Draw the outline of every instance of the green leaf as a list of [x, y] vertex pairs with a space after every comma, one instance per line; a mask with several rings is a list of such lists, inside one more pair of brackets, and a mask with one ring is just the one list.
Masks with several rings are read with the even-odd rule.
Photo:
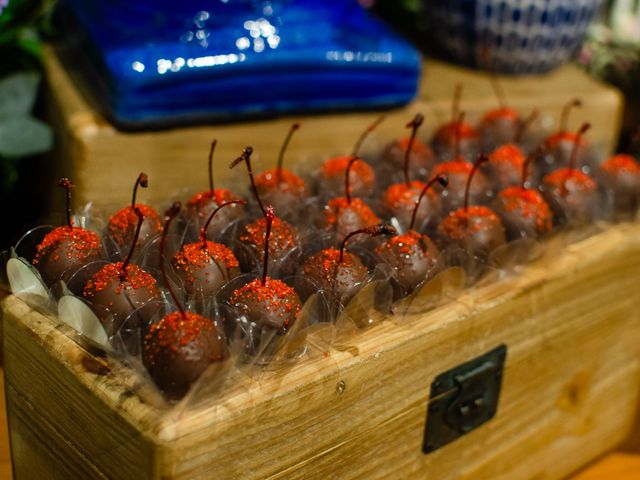
[[11, 75], [0, 80], [0, 119], [18, 115], [24, 116], [30, 113], [34, 105], [38, 90], [40, 75], [35, 72], [24, 72]]
[[44, 152], [50, 149], [53, 143], [53, 136], [50, 127], [39, 120], [26, 116], [16, 116], [0, 120], [0, 155], [8, 157], [18, 157], [36, 154]]

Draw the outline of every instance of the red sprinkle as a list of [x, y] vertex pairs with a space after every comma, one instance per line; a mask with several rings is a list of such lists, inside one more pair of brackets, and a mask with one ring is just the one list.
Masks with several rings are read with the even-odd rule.
[[515, 167], [522, 167], [522, 166], [526, 160], [525, 156], [521, 149], [516, 144], [505, 144], [495, 149], [490, 155], [488, 160], [492, 163], [507, 163], [511, 164]]
[[576, 132], [560, 131], [548, 137], [545, 142], [548, 148], [554, 148], [558, 146], [562, 142], [575, 143], [578, 138], [580, 139], [579, 143], [581, 146], [586, 145], [587, 142], [583, 138], [578, 136]]
[[227, 189], [221, 188], [213, 190], [213, 196], [210, 190], [200, 192], [193, 195], [187, 202], [187, 206], [191, 208], [199, 208], [208, 202], [213, 198], [218, 206], [228, 201], [239, 200], [239, 197], [229, 190]]
[[325, 283], [329, 284], [333, 282], [337, 273], [338, 265], [345, 268], [357, 268], [363, 271], [359, 274], [362, 276], [366, 275], [367, 269], [359, 262], [355, 262], [354, 255], [345, 250], [342, 261], [340, 263], [340, 250], [332, 247], [330, 247], [319, 252], [310, 257], [305, 263], [303, 267], [304, 274], [308, 276], [313, 276], [319, 267], [322, 279]]
[[455, 121], [444, 125], [437, 131], [435, 137], [437, 142], [452, 144], [457, 135], [462, 139], [468, 138], [471, 139], [475, 139], [479, 137], [478, 132], [468, 123]]
[[465, 160], [459, 159], [438, 164], [434, 168], [432, 174], [433, 179], [439, 175], [458, 174], [464, 174], [469, 175], [473, 168], [473, 164]]
[[83, 296], [89, 298], [96, 294], [110, 287], [115, 283], [118, 284], [115, 291], [116, 294], [120, 294], [123, 289], [128, 290], [136, 290], [144, 288], [148, 289], [150, 294], [159, 297], [160, 293], [156, 285], [157, 283], [154, 277], [149, 274], [137, 265], [129, 263], [126, 269], [124, 280], [121, 278], [123, 262], [118, 262], [105, 265], [89, 280], [84, 289]]
[[463, 239], [469, 235], [479, 232], [487, 227], [487, 223], [475, 221], [482, 216], [490, 219], [495, 223], [499, 224], [501, 223], [498, 217], [490, 208], [483, 206], [469, 206], [467, 210], [462, 208], [450, 213], [440, 226], [440, 227], [450, 239], [458, 240]]
[[423, 252], [425, 252], [426, 243], [423, 238], [423, 235], [413, 230], [412, 230], [404, 234], [392, 237], [380, 245], [376, 249], [377, 253], [382, 254], [386, 251], [392, 253], [397, 252], [402, 255], [409, 256], [416, 251], [416, 246], [420, 247]]
[[227, 270], [239, 266], [238, 261], [233, 252], [223, 244], [206, 241], [206, 248], [203, 248], [203, 242], [197, 242], [184, 245], [176, 255], [173, 260], [174, 267], [178, 270], [182, 270], [186, 275], [188, 280], [192, 282], [195, 280], [193, 273], [207, 265], [215, 263]]
[[[172, 312], [157, 322], [153, 323], [144, 338], [144, 348], [146, 353], [150, 353], [154, 356], [164, 350], [168, 350], [174, 353], [178, 352], [182, 348], [199, 341], [202, 337], [202, 333], [216, 328], [213, 322], [209, 319], [200, 315], [190, 312], [185, 312], [186, 319], [180, 312]], [[196, 351], [207, 351], [207, 349], [193, 349]]]
[[281, 281], [267, 277], [265, 284], [263, 286], [260, 279], [253, 280], [242, 287], [234, 291], [230, 303], [235, 306], [244, 305], [248, 300], [252, 300], [256, 303], [262, 304], [267, 312], [279, 312], [279, 315], [283, 321], [284, 326], [287, 327], [296, 319], [301, 309], [301, 305], [297, 295], [292, 287]]
[[361, 223], [366, 226], [381, 223], [381, 221], [370, 208], [360, 198], [352, 198], [350, 204], [346, 197], [341, 197], [330, 200], [324, 209], [324, 214], [326, 222], [329, 227], [335, 227], [339, 222], [341, 217], [340, 213], [342, 210], [349, 209], [357, 215], [361, 219]]
[[504, 210], [508, 212], [515, 212], [527, 218], [535, 218], [536, 230], [541, 233], [550, 231], [552, 227], [552, 213], [547, 203], [539, 192], [534, 189], [524, 189], [518, 186], [513, 186], [507, 188], [499, 193], [499, 198], [501, 199]]
[[[296, 247], [298, 234], [297, 229], [285, 221], [276, 217], [273, 220], [271, 228], [270, 244], [270, 251], [285, 251]], [[260, 218], [254, 222], [246, 225], [243, 232], [239, 238], [243, 243], [257, 247], [263, 256], [262, 248], [265, 242], [266, 228], [266, 218]]]
[[640, 174], [640, 165], [633, 156], [626, 154], [617, 154], [607, 160], [601, 165], [601, 169], [605, 172], [611, 175], [615, 175], [621, 171], [638, 174]]
[[255, 180], [257, 188], [267, 190], [280, 190], [284, 192], [293, 192], [301, 196], [307, 196], [307, 191], [305, 183], [303, 179], [289, 170], [282, 168], [278, 176], [278, 168], [273, 168], [256, 175]]
[[[332, 178], [336, 176], [345, 176], [345, 172], [349, 162], [353, 157], [350, 155], [345, 155], [332, 158], [325, 161], [323, 165], [323, 174], [326, 179]], [[373, 183], [375, 179], [375, 175], [371, 167], [366, 162], [361, 159], [356, 160], [351, 168], [350, 175], [358, 177], [364, 184], [369, 184]]]
[[[67, 257], [78, 261], [82, 261], [89, 257], [90, 254], [97, 251], [100, 246], [100, 240], [97, 234], [89, 230], [79, 227], [62, 226], [57, 228], [45, 235], [44, 239], [36, 248], [36, 253], [33, 262], [34, 265], [38, 264], [44, 256], [59, 245], [63, 241], [68, 241], [69, 245], [65, 253]], [[60, 257], [56, 255], [49, 258], [49, 261], [58, 261]]]
[[[118, 244], [123, 245], [129, 240], [128, 236], [134, 232], [138, 223], [138, 218], [134, 210], [130, 205], [120, 210], [110, 217], [108, 227], [110, 235]], [[162, 229], [161, 223], [158, 215], [152, 207], [144, 204], [136, 204], [135, 207], [139, 209], [145, 217], [145, 221], [151, 222], [151, 224], [156, 233], [160, 233]]]
[[566, 190], [566, 184], [571, 181], [571, 186], [580, 190], [596, 190], [596, 183], [590, 176], [585, 174], [580, 170], [564, 168], [556, 170], [546, 175], [543, 179], [543, 183]]
[[[414, 206], [418, 197], [426, 185], [420, 181], [412, 181], [408, 187], [406, 183], [393, 184], [385, 191], [385, 201], [387, 206], [393, 209], [410, 206]], [[427, 190], [427, 195], [434, 197], [435, 193], [431, 190]]]
[[485, 113], [482, 120], [482, 123], [488, 123], [504, 119], [510, 120], [515, 122], [518, 121], [519, 117], [518, 113], [514, 110], [510, 108], [506, 107], [502, 107], [502, 108], [491, 110]]

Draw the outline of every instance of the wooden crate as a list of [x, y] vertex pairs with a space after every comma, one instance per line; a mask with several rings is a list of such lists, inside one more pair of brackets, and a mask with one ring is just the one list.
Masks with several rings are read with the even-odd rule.
[[[150, 187], [142, 196], [150, 204], [164, 203], [182, 189], [207, 189], [206, 170], [206, 157], [212, 137], [218, 138], [216, 175], [222, 182], [232, 175], [227, 166], [248, 143], [255, 147], [256, 169], [273, 166], [284, 137], [292, 121], [300, 121], [303, 125], [289, 147], [288, 157], [291, 161], [301, 159], [313, 167], [330, 155], [350, 152], [356, 139], [365, 127], [378, 116], [381, 112], [360, 112], [270, 119], [259, 121], [222, 125], [210, 125], [153, 132], [125, 133], [116, 130], [90, 106], [74, 85], [52, 50], [48, 48], [45, 65], [48, 87], [48, 110], [58, 143], [52, 175], [52, 209], [60, 211], [63, 197], [53, 186], [55, 178], [63, 175], [72, 177], [77, 185], [74, 196], [77, 206], [90, 201], [98, 205], [120, 205], [129, 198], [132, 185], [139, 172], [149, 173]], [[585, 105], [572, 116], [570, 128], [576, 128], [585, 121], [593, 122], [588, 138], [606, 153], [611, 152], [617, 143], [622, 107], [621, 95], [617, 90], [594, 80], [576, 66], [567, 65], [547, 76], [503, 77], [502, 83], [510, 104], [524, 113], [536, 108], [540, 111], [550, 129], [556, 128], [561, 109], [572, 98], [579, 95]], [[386, 112], [387, 117], [367, 144], [373, 150], [382, 148], [386, 142], [405, 133], [404, 125], [416, 112], [422, 112], [426, 119], [421, 135], [428, 136], [435, 126], [449, 118], [453, 92], [456, 82], [465, 85], [462, 107], [470, 120], [477, 121], [480, 114], [498, 105], [486, 74], [432, 60], [425, 63], [417, 99], [409, 105]]]
[[[461, 291], [451, 302], [426, 313], [409, 314], [400, 324], [393, 315], [353, 339], [350, 349], [329, 350], [326, 356], [302, 360], [291, 368], [264, 373], [257, 382], [240, 382], [221, 399], [181, 413], [169, 412], [131, 390], [136, 376], [89, 354], [60, 332], [53, 321], [11, 295], [4, 300], [5, 376], [14, 469], [17, 479], [64, 478], [166, 479], [170, 478], [371, 479], [554, 479], [563, 477], [603, 452], [621, 443], [633, 428], [640, 397], [640, 297], [636, 291], [640, 276], [640, 223], [618, 225], [562, 248], [558, 254], [545, 256], [526, 266], [521, 274]], [[504, 343], [508, 350], [496, 417], [471, 432], [427, 456], [422, 451], [431, 384], [437, 375]]]

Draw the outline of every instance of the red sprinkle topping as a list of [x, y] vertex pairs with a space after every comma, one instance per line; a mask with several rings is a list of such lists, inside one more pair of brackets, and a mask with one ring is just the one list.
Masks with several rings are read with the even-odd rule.
[[[34, 265], [38, 264], [41, 260], [49, 251], [54, 249], [63, 241], [67, 241], [68, 245], [65, 254], [69, 260], [83, 261], [88, 258], [90, 254], [97, 251], [100, 246], [100, 240], [97, 234], [89, 230], [79, 227], [62, 226], [54, 229], [46, 235], [41, 243], [37, 246], [35, 256], [33, 260]], [[50, 257], [49, 261], [57, 262], [60, 258], [57, 254]]]
[[[269, 246], [271, 251], [285, 251], [294, 248], [297, 244], [298, 231], [294, 227], [285, 221], [275, 217], [272, 222]], [[247, 225], [239, 238], [243, 243], [257, 247], [261, 252], [265, 241], [266, 229], [266, 218], [261, 218]]]
[[579, 138], [579, 143], [581, 146], [586, 145], [587, 142], [580, 135], [580, 138], [576, 132], [560, 131], [548, 137], [545, 142], [548, 148], [553, 148], [557, 147], [560, 143], [565, 141], [569, 143], [575, 143]]
[[443, 143], [452, 143], [458, 134], [461, 139], [468, 138], [478, 138], [478, 133], [469, 123], [455, 121], [444, 125], [436, 132], [436, 140]]
[[465, 160], [455, 160], [442, 163], [435, 166], [432, 173], [432, 177], [437, 177], [438, 175], [461, 174], [470, 174], [473, 168], [473, 164]]
[[596, 183], [590, 176], [585, 174], [581, 170], [564, 168], [556, 170], [546, 175], [543, 179], [543, 183], [552, 186], [558, 187], [562, 189], [566, 189], [566, 184], [570, 182], [572, 187], [582, 190], [596, 190]]
[[206, 249], [204, 248], [202, 241], [184, 245], [176, 255], [173, 260], [173, 264], [175, 268], [183, 271], [188, 274], [214, 262], [228, 270], [239, 265], [238, 261], [233, 252], [223, 244], [206, 241]]
[[507, 188], [499, 193], [499, 197], [502, 201], [502, 205], [505, 211], [510, 212], [515, 212], [527, 218], [535, 218], [536, 230], [541, 233], [550, 231], [552, 227], [552, 213], [547, 203], [539, 192], [534, 189], [524, 189], [518, 186], [513, 186]]
[[[392, 184], [385, 192], [385, 198], [386, 204], [393, 209], [409, 206], [413, 208], [418, 197], [426, 185], [420, 181], [412, 181], [408, 187], [405, 183]], [[437, 195], [431, 190], [427, 190], [426, 196], [434, 197]]]
[[199, 208], [203, 204], [205, 204], [213, 198], [217, 204], [220, 205], [225, 202], [240, 199], [234, 193], [227, 189], [221, 188], [213, 190], [213, 197], [210, 190], [200, 192], [195, 194], [189, 199], [187, 203], [188, 207], [195, 208]]
[[469, 206], [467, 210], [462, 208], [450, 213], [442, 223], [440, 227], [449, 238], [456, 240], [462, 240], [470, 234], [475, 234], [488, 227], [487, 222], [480, 222], [477, 220], [483, 217], [490, 219], [494, 223], [500, 224], [501, 223], [498, 217], [490, 208], [483, 206]]
[[[122, 245], [129, 241], [128, 235], [136, 229], [139, 220], [134, 209], [130, 205], [120, 210], [110, 217], [108, 229], [111, 236], [118, 244]], [[153, 208], [144, 204], [136, 204], [135, 207], [139, 209], [145, 217], [145, 221], [151, 222], [154, 229], [157, 233], [161, 232], [162, 228], [159, 216]]]
[[360, 262], [356, 262], [354, 255], [348, 252], [344, 251], [342, 262], [339, 261], [340, 257], [340, 250], [332, 247], [330, 247], [319, 252], [310, 257], [305, 263], [303, 267], [304, 274], [308, 276], [313, 276], [315, 272], [319, 269], [323, 281], [330, 283], [334, 280], [339, 264], [341, 268], [356, 268], [361, 270], [361, 275], [365, 275], [368, 271]]
[[136, 265], [131, 263], [127, 265], [126, 274], [123, 281], [121, 277], [123, 262], [117, 262], [105, 265], [89, 280], [84, 289], [83, 295], [88, 298], [110, 287], [115, 283], [118, 283], [114, 293], [119, 294], [124, 290], [136, 290], [144, 288], [148, 289], [150, 294], [159, 297], [159, 292], [156, 286], [156, 282], [155, 278]]
[[397, 252], [402, 255], [409, 256], [416, 251], [416, 246], [420, 247], [423, 252], [425, 251], [426, 244], [423, 240], [423, 235], [413, 230], [412, 230], [404, 234], [392, 237], [387, 241], [377, 247], [376, 250], [379, 254], [383, 254], [385, 251], [392, 252]]
[[232, 305], [237, 306], [245, 304], [245, 302], [250, 301], [264, 305], [266, 312], [278, 312], [282, 320], [285, 327], [288, 327], [297, 316], [301, 309], [301, 304], [293, 288], [281, 281], [267, 277], [265, 284], [263, 286], [260, 279], [253, 280], [235, 291], [230, 301]]
[[[202, 338], [202, 333], [207, 330], [216, 329], [212, 321], [200, 315], [190, 312], [185, 312], [185, 317], [178, 311], [167, 315], [157, 322], [153, 323], [150, 328], [144, 339], [144, 343], [145, 351], [154, 355], [164, 350], [168, 350], [175, 353]], [[206, 351], [206, 349], [193, 349], [200, 351]]]
[[631, 173], [640, 174], [640, 165], [633, 156], [626, 154], [618, 154], [606, 160], [601, 166], [601, 169], [608, 174], [614, 175], [622, 171]]
[[324, 210], [325, 219], [328, 226], [333, 227], [337, 225], [341, 218], [340, 212], [345, 209], [349, 209], [357, 215], [361, 219], [361, 223], [366, 226], [381, 223], [381, 221], [364, 201], [358, 198], [352, 198], [350, 204], [346, 197], [339, 197], [329, 201]]
[[[323, 165], [323, 174], [326, 179], [332, 178], [336, 176], [340, 176], [344, 177], [346, 169], [350, 161], [353, 157], [350, 155], [345, 155], [332, 158], [325, 161]], [[351, 168], [350, 176], [356, 176], [365, 184], [370, 184], [374, 182], [375, 178], [373, 170], [364, 160], [357, 159]]]
[[286, 192], [291, 191], [300, 195], [306, 195], [306, 185], [302, 178], [290, 171], [284, 168], [280, 170], [279, 179], [278, 176], [278, 168], [273, 168], [256, 175], [255, 180], [256, 185], [259, 189], [272, 190], [278, 189]]
[[488, 160], [492, 163], [509, 163], [516, 167], [522, 168], [522, 166], [527, 159], [521, 149], [516, 144], [505, 144], [495, 149], [490, 155]]
[[506, 107], [502, 107], [502, 108], [491, 110], [485, 113], [482, 120], [482, 123], [489, 123], [495, 121], [504, 119], [511, 120], [515, 122], [518, 121], [519, 117], [518, 113], [514, 110], [510, 108]]

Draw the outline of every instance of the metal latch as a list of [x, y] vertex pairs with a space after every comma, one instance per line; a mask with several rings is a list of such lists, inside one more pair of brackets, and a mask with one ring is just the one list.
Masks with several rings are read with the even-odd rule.
[[431, 386], [423, 448], [423, 453], [429, 453], [451, 442], [478, 427], [495, 416], [501, 387], [503, 370], [507, 350], [506, 345], [501, 345], [495, 349], [475, 359], [458, 366], [437, 376]]

